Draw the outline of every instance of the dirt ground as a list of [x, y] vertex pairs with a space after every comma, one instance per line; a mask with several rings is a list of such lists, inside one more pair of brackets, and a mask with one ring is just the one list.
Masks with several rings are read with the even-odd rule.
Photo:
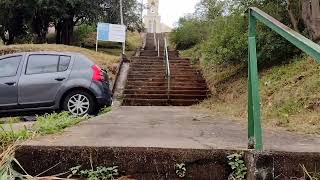
[[[147, 147], [199, 149], [247, 149], [247, 130], [246, 125], [218, 114], [210, 114], [196, 109], [192, 107], [118, 107], [109, 113], [92, 119], [70, 128], [61, 134], [41, 137], [25, 142], [26, 145], [43, 146], [79, 146], [102, 147]], [[264, 130], [264, 138], [265, 150], [301, 152], [320, 152], [320, 137], [314, 136], [301, 135], [280, 130]]]

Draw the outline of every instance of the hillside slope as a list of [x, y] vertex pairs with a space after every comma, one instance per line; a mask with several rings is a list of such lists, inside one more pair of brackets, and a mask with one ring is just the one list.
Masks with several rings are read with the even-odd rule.
[[[268, 69], [260, 73], [260, 86], [262, 103], [262, 116], [263, 122], [266, 127], [281, 127], [291, 131], [301, 132], [311, 134], [320, 134], [320, 65], [310, 58], [306, 57], [303, 57], [292, 60], [290, 64], [285, 64]], [[247, 69], [240, 66], [236, 67], [232, 67], [217, 69], [210, 71], [204, 71], [204, 73], [213, 93], [213, 97], [204, 102], [199, 106], [206, 108], [233, 116], [245, 121], [247, 117]]]

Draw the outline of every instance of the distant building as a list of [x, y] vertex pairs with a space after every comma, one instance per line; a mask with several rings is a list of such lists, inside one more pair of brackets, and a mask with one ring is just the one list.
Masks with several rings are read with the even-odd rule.
[[144, 22], [146, 30], [148, 33], [152, 33], [157, 32], [155, 33], [167, 32], [171, 32], [172, 29], [168, 26], [162, 23], [161, 22], [161, 17], [159, 13], [159, 0], [148, 0], [148, 9], [147, 14], [148, 15], [144, 16]]

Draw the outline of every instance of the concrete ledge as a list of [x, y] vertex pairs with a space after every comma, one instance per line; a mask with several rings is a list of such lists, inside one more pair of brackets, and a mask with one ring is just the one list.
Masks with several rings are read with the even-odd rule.
[[299, 179], [305, 175], [302, 169], [301, 165], [304, 165], [308, 171], [313, 172], [320, 172], [320, 153], [289, 152], [258, 152], [252, 151], [254, 152], [247, 152], [245, 156], [246, 158], [247, 167], [249, 168], [248, 175], [248, 179], [262, 180], [285, 179]]
[[123, 175], [130, 175], [137, 179], [177, 179], [175, 172], [175, 165], [178, 163], [185, 163], [187, 168], [187, 175], [186, 179], [195, 179], [199, 180], [203, 179], [226, 180], [231, 171], [230, 167], [228, 166], [226, 156], [233, 153], [232, 151], [222, 150], [202, 150], [180, 149], [146, 148], [126, 148], [96, 147], [92, 148], [88, 147], [50, 147], [28, 146], [23, 146], [16, 150], [16, 157], [21, 164], [29, 174], [36, 175], [54, 167], [44, 175], [49, 175], [56, 174], [67, 171], [72, 167], [79, 165], [82, 165], [90, 169], [90, 158], [91, 158], [94, 166], [118, 166]]
[[[229, 150], [209, 150], [187, 149], [146, 148], [122, 147], [61, 147], [39, 146], [23, 146], [16, 150], [16, 158], [30, 175], [36, 175], [45, 171], [51, 168], [53, 168], [44, 175], [49, 175], [56, 174], [67, 171], [72, 167], [79, 165], [90, 169], [90, 158], [95, 166], [118, 166], [122, 175], [129, 175], [137, 179], [177, 179], [175, 172], [175, 164], [186, 163], [187, 173], [186, 179], [203, 180], [201, 179], [220, 180], [226, 180], [231, 172], [230, 168], [227, 161], [227, 156], [236, 152]], [[265, 152], [245, 151], [245, 159], [248, 170], [248, 174], [247, 179], [254, 180], [289, 179], [294, 177], [299, 178], [303, 177], [304, 173], [300, 165], [304, 165], [309, 171], [319, 171], [320, 163], [320, 153]]]

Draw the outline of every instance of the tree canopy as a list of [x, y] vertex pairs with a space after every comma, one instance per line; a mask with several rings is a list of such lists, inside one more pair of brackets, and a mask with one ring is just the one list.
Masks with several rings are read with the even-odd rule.
[[[21, 37], [33, 36], [31, 38], [37, 43], [45, 43], [49, 26], [54, 26], [56, 30], [56, 43], [71, 44], [73, 39], [73, 33], [76, 26], [83, 24], [89, 24], [95, 26], [97, 22], [102, 21], [109, 23], [120, 23], [120, 19], [119, 0], [0, 0], [0, 34], [1, 38], [5, 44], [11, 44]], [[141, 30], [141, 24], [136, 22], [141, 22], [141, 18], [140, 14], [139, 5], [136, 0], [127, 0], [123, 2], [124, 22], [130, 30]]]

